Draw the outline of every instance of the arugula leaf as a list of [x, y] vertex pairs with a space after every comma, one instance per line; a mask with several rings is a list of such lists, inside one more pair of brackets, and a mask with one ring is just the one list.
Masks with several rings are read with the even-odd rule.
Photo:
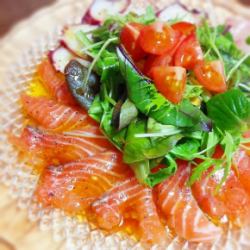
[[201, 140], [194, 139], [190, 138], [192, 139], [186, 139], [182, 140], [170, 151], [171, 155], [175, 156], [177, 158], [190, 161], [196, 158], [196, 154], [197, 154], [201, 144], [200, 141]]
[[165, 180], [166, 179], [174, 174], [177, 170], [177, 165], [175, 161], [170, 155], [166, 155], [165, 158], [166, 163], [167, 167], [159, 169], [157, 172], [148, 174], [147, 179], [146, 177], [145, 182], [148, 186], [153, 187], [158, 184]]
[[208, 170], [211, 166], [221, 166], [222, 162], [222, 160], [215, 159], [211, 158], [207, 158], [207, 159], [194, 168], [193, 167], [192, 173], [187, 184], [191, 186], [192, 185], [201, 178], [204, 172]]
[[100, 102], [100, 95], [98, 95], [100, 94], [96, 95], [94, 100], [88, 111], [89, 116], [91, 117], [98, 122], [101, 122], [101, 119], [103, 114], [103, 110], [102, 106]]
[[221, 94], [219, 94], [211, 98], [207, 103], [208, 115], [219, 128], [224, 131], [225, 130], [237, 131], [239, 132], [244, 131], [247, 127], [247, 123], [249, 122], [250, 114], [250, 102], [242, 92], [238, 89], [233, 89]]
[[160, 123], [168, 125], [172, 125], [178, 127], [194, 127], [198, 130], [207, 130], [207, 126], [205, 126], [209, 121], [202, 112], [201, 110], [193, 106], [189, 101], [185, 100], [179, 105], [174, 105], [167, 100], [166, 98], [159, 94], [154, 84], [147, 78], [140, 74], [131, 60], [127, 55], [125, 51], [122, 47], [117, 48], [117, 53], [120, 65], [120, 69], [122, 74], [125, 79], [129, 98], [142, 113], [148, 116], [153, 118]]
[[191, 100], [194, 98], [199, 97], [200, 97], [203, 92], [203, 87], [200, 85], [187, 84], [186, 87], [185, 93], [184, 94], [184, 98]]

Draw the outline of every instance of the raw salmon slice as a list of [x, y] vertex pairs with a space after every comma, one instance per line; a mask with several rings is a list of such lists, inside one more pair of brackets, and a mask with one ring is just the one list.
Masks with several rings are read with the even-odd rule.
[[223, 170], [220, 170], [210, 177], [208, 177], [209, 173], [213, 170], [213, 166], [209, 170], [204, 173], [200, 180], [195, 183], [192, 187], [193, 194], [202, 210], [215, 220], [219, 221], [222, 223], [232, 222], [234, 224], [241, 226], [249, 220], [250, 210], [250, 202], [249, 197], [243, 186], [240, 182], [234, 171], [232, 170], [220, 190], [216, 193], [216, 187], [220, 182], [223, 176], [224, 172]]
[[234, 155], [234, 164], [236, 168], [236, 175], [238, 175], [240, 181], [249, 196], [250, 194], [250, 155], [249, 157], [246, 151], [241, 149]]
[[[93, 213], [92, 218], [94, 218], [95, 222], [100, 228], [111, 231], [124, 225], [124, 220], [129, 219], [131, 215], [138, 223], [138, 233], [142, 243], [145, 246], [149, 246], [153, 244], [162, 245], [166, 245], [166, 241], [167, 241], [165, 229], [160, 220], [153, 198], [152, 189], [145, 187], [139, 183], [135, 177], [133, 177], [125, 180], [117, 185], [107, 192], [100, 198], [95, 201], [91, 206], [91, 213]], [[131, 211], [128, 215], [127, 211]]]
[[111, 151], [96, 154], [92, 157], [88, 157], [81, 161], [58, 166], [50, 166], [45, 168], [40, 178], [35, 194], [35, 198], [45, 206], [50, 206], [60, 208], [71, 214], [83, 214], [86, 208], [100, 195], [114, 185], [114, 183], [123, 179], [127, 176], [131, 174], [130, 168], [126, 165], [122, 163], [122, 157], [120, 153]]
[[98, 126], [88, 115], [85, 111], [76, 109], [59, 103], [53, 100], [49, 99], [45, 97], [33, 97], [26, 95], [22, 95], [21, 100], [24, 109], [28, 115], [36, 121], [42, 126], [47, 129], [50, 129], [56, 131], [62, 131], [71, 130], [77, 128], [81, 128], [89, 125], [90, 127], [94, 126]]
[[189, 178], [190, 174], [190, 167], [187, 162], [179, 161], [178, 164], [178, 170], [175, 175], [160, 184], [156, 187], [156, 191], [158, 195], [158, 199], [157, 202], [163, 213], [166, 217], [169, 227], [174, 230], [177, 235], [187, 240], [195, 242], [201, 242], [212, 241], [216, 239], [221, 233], [221, 229], [213, 224], [205, 215], [199, 207], [196, 201], [192, 195], [191, 190], [186, 184]]
[[[91, 156], [97, 153], [105, 151], [108, 149], [115, 149], [106, 138], [94, 134], [91, 136], [88, 134], [88, 137], [77, 137], [68, 135], [48, 133], [31, 127], [25, 127], [20, 137], [11, 136], [11, 140], [13, 144], [19, 148], [20, 150], [29, 154], [33, 157], [35, 156], [39, 158], [44, 160], [47, 164], [51, 164], [66, 163], [72, 161], [80, 160], [86, 157]], [[86, 129], [87, 134], [89, 129]]]
[[38, 76], [49, 93], [60, 103], [68, 105], [77, 105], [76, 101], [75, 100], [71, 94], [69, 89], [66, 83], [64, 75], [59, 72], [57, 72], [51, 63], [49, 59], [45, 59], [38, 67], [37, 72]]

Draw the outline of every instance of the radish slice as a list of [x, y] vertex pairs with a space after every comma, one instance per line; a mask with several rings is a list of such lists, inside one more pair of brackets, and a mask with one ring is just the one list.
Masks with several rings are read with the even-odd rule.
[[193, 23], [196, 23], [197, 21], [196, 17], [193, 15], [196, 15], [190, 12], [186, 7], [181, 4], [175, 3], [161, 10], [157, 13], [158, 18], [162, 21], [168, 21], [172, 19], [180, 18], [181, 20]]
[[67, 65], [70, 61], [74, 59], [76, 60], [83, 65], [83, 66], [88, 67], [90, 63], [89, 62], [78, 57], [73, 54], [67, 49], [64, 47], [60, 46], [54, 50], [49, 52], [49, 58], [51, 61], [55, 69], [60, 72], [63, 73]]
[[250, 35], [250, 21], [242, 19], [237, 20], [233, 19], [229, 19], [227, 22], [230, 26], [231, 27], [229, 30], [232, 34], [233, 36], [235, 41], [241, 50], [246, 53], [250, 53], [250, 45], [248, 45], [246, 41], [247, 39]]
[[78, 25], [67, 27], [64, 29], [62, 39], [61, 38], [61, 43], [71, 51], [77, 55], [81, 57], [86, 58], [86, 55], [82, 52], [83, 46], [79, 40], [77, 38], [77, 33], [81, 31], [83, 32], [87, 32], [92, 30], [96, 28], [97, 26], [85, 24], [81, 24], [83, 25]]
[[130, 4], [131, 0], [95, 0], [91, 5], [90, 7], [82, 19], [82, 23], [93, 24], [99, 24], [103, 22], [107, 16], [112, 15], [114, 15], [120, 13], [124, 13]]

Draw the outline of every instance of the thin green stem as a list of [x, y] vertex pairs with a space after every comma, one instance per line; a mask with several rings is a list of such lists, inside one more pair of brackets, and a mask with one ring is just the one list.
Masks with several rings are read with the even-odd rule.
[[240, 59], [230, 71], [228, 74], [226, 81], [227, 79], [227, 81], [230, 80], [230, 79], [235, 72], [241, 65], [250, 55], [250, 53], [247, 54]]
[[99, 52], [98, 53], [95, 57], [90, 66], [88, 69], [88, 73], [87, 74], [84, 82], [87, 83], [91, 73], [96, 63], [99, 59], [101, 56], [103, 52], [110, 44], [110, 43], [118, 41], [118, 38], [117, 37], [113, 37], [113, 38], [108, 39], [103, 45]]

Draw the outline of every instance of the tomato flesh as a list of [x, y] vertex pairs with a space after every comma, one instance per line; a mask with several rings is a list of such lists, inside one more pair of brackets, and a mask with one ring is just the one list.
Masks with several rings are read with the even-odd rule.
[[203, 53], [200, 45], [195, 35], [196, 34], [191, 34], [183, 41], [177, 50], [175, 54], [174, 62], [175, 66], [180, 66], [190, 70], [194, 69], [195, 65], [199, 62], [203, 60]]
[[139, 38], [141, 47], [145, 52], [156, 55], [161, 55], [172, 49], [174, 47], [176, 40], [175, 31], [169, 26], [165, 23], [160, 22], [156, 22], [154, 23], [146, 26], [141, 30]]
[[179, 31], [180, 32], [184, 35], [190, 35], [190, 34], [195, 32], [196, 30], [196, 26], [193, 24], [188, 22], [182, 21], [184, 22], [178, 22], [174, 24], [171, 25], [171, 26], [175, 31]]
[[139, 42], [139, 38], [140, 32], [143, 28], [144, 27], [142, 24], [136, 23], [129, 23], [125, 25], [121, 31], [120, 35], [120, 39], [121, 43], [125, 48], [133, 60], [137, 61], [143, 59], [146, 54], [141, 47]]
[[208, 90], [215, 93], [221, 93], [226, 91], [227, 89], [224, 71], [223, 63], [219, 60], [218, 61], [204, 62], [200, 62], [195, 66], [194, 71], [195, 76], [200, 84], [206, 88]]
[[152, 70], [152, 77], [154, 81], [155, 85], [159, 92], [163, 95], [170, 101], [175, 104], [179, 103], [182, 100], [185, 89], [186, 83], [186, 71], [184, 68], [180, 67], [175, 67], [171, 66], [167, 67], [161, 66], [157, 66], [159, 67], [153, 67]]
[[152, 78], [152, 70], [154, 67], [161, 66], [167, 66], [171, 65], [172, 59], [172, 58], [168, 53], [158, 56], [152, 55], [148, 57], [144, 65], [144, 71], [143, 69], [144, 74], [151, 78]]

